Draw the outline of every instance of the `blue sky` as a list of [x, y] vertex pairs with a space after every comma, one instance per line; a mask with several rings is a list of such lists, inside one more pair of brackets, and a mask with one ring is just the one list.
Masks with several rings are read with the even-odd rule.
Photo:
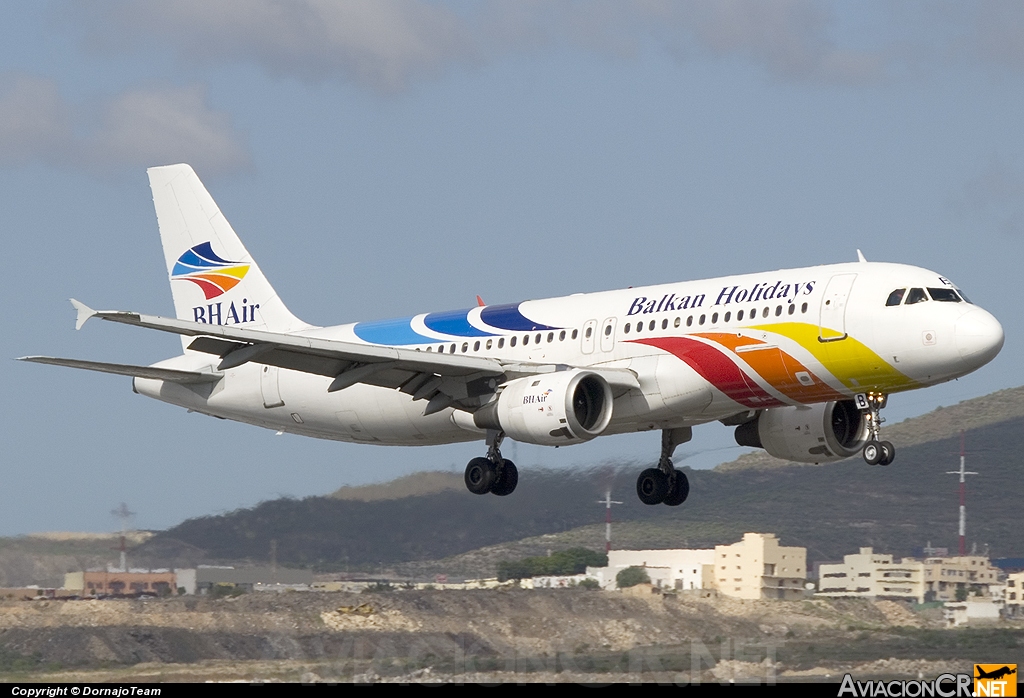
[[[304, 496], [426, 469], [462, 469], [480, 446], [392, 449], [314, 441], [193, 415], [131, 394], [127, 379], [9, 361], [30, 353], [148, 364], [177, 352], [176, 337], [93, 323], [75, 333], [69, 296], [95, 307], [172, 313], [145, 167], [190, 162], [285, 301], [302, 319], [324, 325], [470, 306], [477, 294], [492, 303], [743, 272], [854, 260], [857, 247], [870, 259], [917, 264], [942, 272], [1003, 322], [1007, 345], [993, 364], [953, 384], [893, 397], [886, 415], [891, 421], [1023, 382], [1017, 285], [1024, 231], [1024, 6], [1019, 3], [738, 1], [696, 2], [368, 2], [168, 0], [161, 2], [22, 3], [6, 7], [0, 29], [0, 208], [3, 372], [1, 535], [60, 529], [109, 530], [118, 525], [109, 512], [123, 500], [137, 513], [136, 526], [158, 528], [282, 495]], [[658, 434], [614, 437], [559, 451], [519, 445], [513, 454], [521, 466], [565, 467], [622, 458], [652, 463], [658, 452]], [[684, 462], [706, 467], [738, 455], [727, 428], [711, 425], [697, 429]]]

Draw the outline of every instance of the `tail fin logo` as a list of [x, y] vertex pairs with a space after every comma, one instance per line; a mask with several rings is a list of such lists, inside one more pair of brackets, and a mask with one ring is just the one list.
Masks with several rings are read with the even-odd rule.
[[189, 249], [179, 257], [171, 273], [171, 280], [181, 279], [193, 282], [202, 289], [207, 300], [220, 296], [236, 286], [247, 275], [250, 265], [238, 262], [233, 262], [223, 259], [213, 252], [210, 242], [204, 242]]

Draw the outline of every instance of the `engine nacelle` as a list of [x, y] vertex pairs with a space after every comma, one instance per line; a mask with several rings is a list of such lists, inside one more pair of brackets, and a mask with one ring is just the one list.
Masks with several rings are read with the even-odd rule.
[[767, 409], [761, 412], [758, 417], [737, 427], [735, 437], [738, 444], [763, 449], [776, 458], [805, 463], [821, 463], [838, 461], [856, 454], [862, 449], [869, 437], [868, 421], [852, 400], [814, 404], [807, 407], [795, 407], [791, 406]]
[[479, 428], [501, 430], [513, 440], [540, 445], [563, 445], [583, 442], [594, 438], [603, 432], [611, 420], [613, 408], [613, 395], [609, 384], [598, 374], [576, 369], [517, 379], [506, 384], [498, 399], [483, 407], [474, 414], [474, 422]]

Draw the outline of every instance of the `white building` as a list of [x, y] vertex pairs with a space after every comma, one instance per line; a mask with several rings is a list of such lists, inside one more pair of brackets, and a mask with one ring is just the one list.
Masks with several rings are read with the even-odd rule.
[[1024, 572], [1020, 572], [1008, 575], [1005, 583], [1004, 592], [1004, 600], [1006, 615], [1012, 617], [1019, 617], [1024, 615]]
[[795, 600], [803, 598], [806, 579], [806, 549], [802, 547], [789, 547], [780, 545], [774, 534], [745, 533], [742, 541], [728, 546], [716, 546], [714, 553], [714, 580], [718, 591], [724, 595], [744, 599], [776, 599]]
[[818, 595], [832, 597], [900, 598], [923, 602], [925, 593], [925, 566], [923, 562], [911, 559], [904, 559], [897, 563], [890, 554], [874, 553], [872, 547], [862, 547], [858, 554], [845, 555], [842, 563], [819, 565]]
[[616, 589], [616, 575], [624, 569], [631, 567], [639, 567], [645, 569], [654, 586], [664, 589], [687, 590], [709, 588], [710, 570], [714, 560], [714, 550], [664, 549], [666, 550], [614, 550], [609, 552], [608, 566], [603, 568], [587, 568], [587, 575], [598, 580], [603, 590]]

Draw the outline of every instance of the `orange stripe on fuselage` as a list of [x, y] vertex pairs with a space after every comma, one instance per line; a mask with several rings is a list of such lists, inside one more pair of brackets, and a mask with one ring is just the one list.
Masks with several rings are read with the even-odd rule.
[[[696, 333], [696, 335], [726, 347], [756, 372], [764, 381], [784, 395], [797, 402], [806, 403], [845, 399], [846, 397], [823, 382], [800, 362], [777, 347], [760, 340], [731, 333]], [[805, 386], [795, 377], [798, 372], [806, 373], [814, 383]], [[745, 351], [737, 351], [746, 347], [752, 348]], [[762, 349], [753, 348], [759, 345], [766, 347]]]

